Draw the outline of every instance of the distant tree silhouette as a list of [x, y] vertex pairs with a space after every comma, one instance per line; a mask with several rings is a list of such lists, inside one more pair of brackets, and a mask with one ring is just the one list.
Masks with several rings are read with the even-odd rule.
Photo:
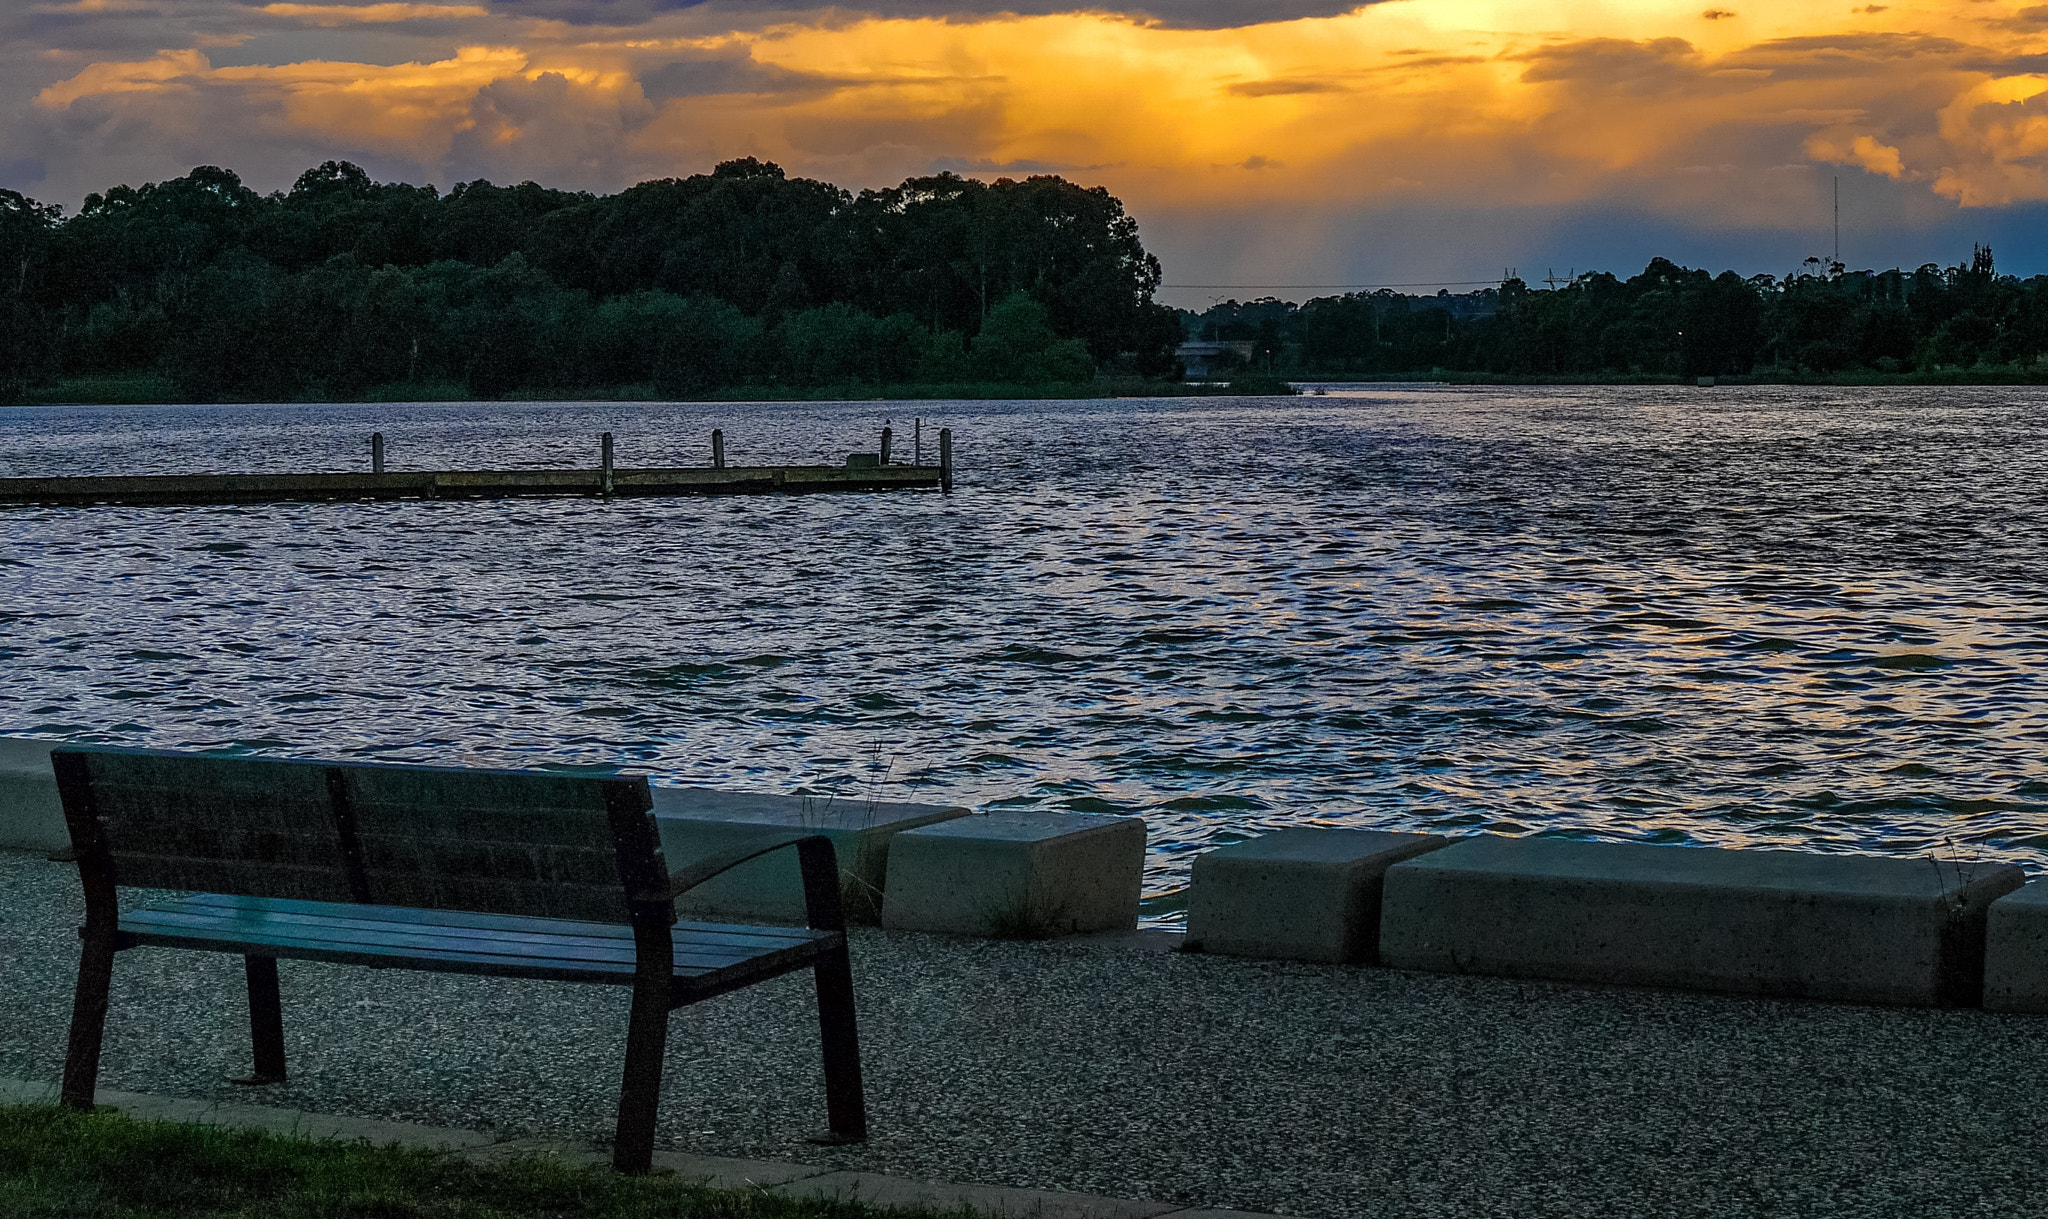
[[1809, 270], [1781, 278], [1689, 269], [1658, 257], [1626, 281], [1606, 272], [1590, 272], [1546, 291], [1510, 278], [1494, 289], [1462, 295], [1409, 296], [1383, 291], [1312, 299], [1298, 306], [1277, 300], [1230, 302], [1182, 318], [1188, 337], [1257, 340], [1277, 369], [1299, 377], [1397, 375], [1437, 372], [1561, 378], [1755, 376], [1788, 378], [1905, 374], [2030, 378], [2048, 375], [2048, 276], [2022, 280], [1996, 274], [1989, 248], [1978, 247], [1967, 264], [1880, 272], [1840, 270], [1809, 259]]

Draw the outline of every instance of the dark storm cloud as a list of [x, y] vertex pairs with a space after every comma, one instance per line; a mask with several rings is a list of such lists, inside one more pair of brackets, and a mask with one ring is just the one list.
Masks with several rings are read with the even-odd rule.
[[195, 38], [234, 42], [249, 33], [249, 12], [237, 4], [194, 3], [190, 11], [171, 13], [159, 9], [121, 10], [74, 10], [50, 11], [40, 7], [0, 8], [0, 41], [10, 49], [28, 51], [55, 49], [104, 56], [152, 53], [174, 39], [173, 45], [188, 44]]
[[845, 82], [755, 62], [745, 47], [734, 47], [680, 58], [643, 72], [639, 80], [646, 98], [657, 103], [675, 98], [731, 94], [784, 94], [817, 92], [839, 87]]
[[1348, 87], [1338, 82], [1323, 80], [1264, 80], [1238, 83], [1230, 86], [1228, 92], [1240, 97], [1261, 97], [1303, 94], [1344, 92]]
[[[662, 14], [679, 10], [705, 7], [701, 0], [491, 0], [489, 7], [498, 13], [560, 21], [574, 25], [626, 27], [643, 24]], [[738, 5], [733, 7], [741, 11], [778, 10], [780, 5]]]
[[1006, 13], [1029, 16], [1105, 9], [1134, 17], [1149, 19], [1171, 28], [1224, 29], [1291, 20], [1337, 16], [1367, 6], [1357, 0], [1272, 0], [1263, 3], [1244, 0], [1144, 0], [1140, 3], [1099, 5], [1048, 0], [1028, 0], [1024, 3], [1006, 3], [999, 0], [884, 0], [880, 3], [843, 6], [849, 11], [872, 12], [882, 16], [977, 17]]
[[1595, 39], [1537, 51], [1525, 57], [1530, 65], [1523, 77], [1528, 82], [1568, 82], [1581, 89], [1597, 88], [1616, 92], [1654, 94], [1670, 92], [1700, 78], [1702, 71], [1694, 47], [1683, 39], [1665, 38], [1642, 42], [1613, 39]]
[[1799, 37], [1767, 41], [1723, 61], [1729, 66], [1766, 68], [1778, 79], [1822, 79], [1863, 76], [1875, 66], [1922, 64], [1952, 61], [1975, 50], [1963, 43], [1946, 37], [1912, 34], [1874, 33]]

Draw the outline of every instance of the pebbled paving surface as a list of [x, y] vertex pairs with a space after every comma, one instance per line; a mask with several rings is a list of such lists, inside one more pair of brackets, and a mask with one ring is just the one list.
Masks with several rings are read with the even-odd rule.
[[[1082, 942], [1017, 945], [862, 930], [854, 946], [874, 1140], [862, 1148], [820, 1148], [802, 1140], [823, 1121], [809, 980], [794, 976], [679, 1012], [672, 1024], [661, 1137], [665, 1146], [713, 1155], [787, 1159], [842, 1169], [1307, 1216], [2041, 1216], [2048, 1205], [2048, 1018], [1800, 1003], [1236, 960]], [[119, 959], [102, 1083], [113, 1088], [597, 1142], [609, 1134], [626, 1010], [624, 990], [282, 963], [293, 1082], [253, 1093], [222, 1081], [248, 1066], [240, 965], [235, 957], [140, 948]], [[74, 870], [30, 855], [0, 851], [0, 1076], [52, 1080], [60, 1074], [80, 911]]]

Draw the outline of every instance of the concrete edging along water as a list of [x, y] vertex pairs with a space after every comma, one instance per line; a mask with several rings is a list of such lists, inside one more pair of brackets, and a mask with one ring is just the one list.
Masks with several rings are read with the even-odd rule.
[[1673, 987], [1785, 997], [1912, 1005], [1975, 1005], [1982, 988], [1987, 908], [2025, 881], [2021, 869], [2008, 865], [1950, 865], [1939, 861], [1480, 835], [1393, 866], [1385, 874], [1380, 953], [1383, 964], [1406, 969]]
[[2048, 1013], [2048, 880], [2035, 880], [1991, 903], [1987, 916], [1983, 992], [1983, 1007], [1995, 1011]]
[[[1379, 958], [1399, 968], [1898, 1004], [1976, 1004], [2009, 1011], [2048, 1011], [2048, 882], [2026, 887], [2014, 866], [1479, 835], [1444, 846], [1430, 835], [1397, 835], [1383, 853], [1352, 831], [1304, 827], [1214, 851], [1197, 863], [1190, 899], [1190, 945], [1253, 957], [1364, 960], [1362, 890], [1381, 872]], [[959, 823], [966, 808], [655, 787], [656, 815], [672, 865], [723, 850], [763, 827], [812, 827], [834, 840], [856, 914], [897, 926], [986, 935], [990, 913], [1021, 877], [1039, 906], [1066, 905], [1071, 925], [1042, 930], [1100, 930], [1133, 925], [1144, 830], [1105, 833], [1117, 820], [1019, 812]], [[62, 742], [0, 737], [0, 846], [49, 853], [69, 846], [48, 752]], [[710, 882], [683, 903], [689, 914], [792, 923], [803, 918], [794, 853], [778, 852]], [[891, 871], [891, 842], [905, 833], [913, 854]], [[897, 916], [882, 895], [894, 879]]]
[[1384, 873], [1394, 864], [1447, 845], [1451, 840], [1442, 836], [1317, 827], [1276, 830], [1201, 854], [1192, 866], [1187, 919], [1189, 948], [1203, 951], [1262, 958], [1361, 963], [1377, 962]]
[[[760, 1188], [788, 1196], [854, 1201], [873, 1206], [922, 1208], [1041, 1219], [1268, 1219], [1243, 1212], [1191, 1208], [1169, 1203], [1123, 1199], [1068, 1192], [923, 1181], [877, 1173], [840, 1171], [787, 1161], [756, 1160], [656, 1150], [653, 1167], [720, 1189]], [[228, 1104], [100, 1089], [94, 1099], [135, 1119], [248, 1129], [318, 1141], [361, 1142], [442, 1150], [486, 1164], [533, 1156], [590, 1168], [609, 1165], [607, 1151], [569, 1141], [504, 1137], [481, 1131], [372, 1119], [352, 1118], [255, 1105]], [[0, 1078], [0, 1105], [54, 1104], [59, 1090], [51, 1083]]]
[[1034, 811], [1001, 811], [919, 827], [900, 835], [891, 851], [881, 923], [891, 929], [970, 935], [1046, 936], [1132, 930], [1137, 924], [1147, 831], [1141, 818]]

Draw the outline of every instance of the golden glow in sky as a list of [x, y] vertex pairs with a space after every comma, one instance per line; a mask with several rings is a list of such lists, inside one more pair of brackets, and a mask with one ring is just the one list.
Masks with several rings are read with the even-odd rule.
[[328, 156], [356, 158], [384, 175], [447, 182], [476, 175], [605, 190], [750, 154], [857, 188], [943, 167], [982, 174], [1048, 171], [1110, 186], [1138, 213], [1373, 208], [1560, 209], [1619, 206], [1718, 229], [1781, 224], [1788, 206], [1805, 207], [1826, 173], [1885, 183], [1901, 215], [2007, 208], [2048, 197], [2048, 7], [2012, 0], [1868, 4], [1803, 0], [1620, 3], [1585, 0], [1390, 0], [1358, 9], [1271, 17], [1275, 6], [1211, 4], [1196, 22], [1164, 13], [1050, 12], [1037, 15], [783, 10], [764, 21], [719, 4], [663, 11], [619, 4], [291, 3], [158, 7], [139, 0], [37, 5], [43, 24], [10, 39], [35, 48], [6, 139], [33, 144], [47, 198], [180, 171], [201, 160], [233, 166], [259, 186]]

